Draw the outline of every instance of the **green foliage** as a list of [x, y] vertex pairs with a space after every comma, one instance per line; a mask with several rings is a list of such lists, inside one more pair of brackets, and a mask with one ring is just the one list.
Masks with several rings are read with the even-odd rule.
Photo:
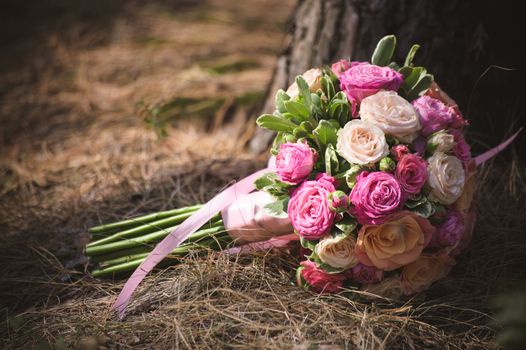
[[338, 157], [334, 148], [333, 144], [328, 144], [328, 145], [325, 151], [325, 171], [328, 175], [332, 175], [331, 176], [339, 171], [340, 161], [339, 163]]
[[337, 137], [337, 128], [333, 124], [326, 120], [321, 120], [318, 125], [313, 131], [314, 139], [320, 149], [320, 150], [324, 150], [329, 144], [336, 145]]
[[335, 227], [339, 229], [343, 234], [347, 236], [353, 234], [355, 231], [358, 225], [358, 223], [355, 218], [345, 215], [343, 219], [339, 221], [335, 224]]
[[291, 121], [285, 118], [279, 116], [268, 114], [264, 114], [257, 118], [256, 122], [258, 126], [275, 131], [279, 131], [283, 132], [292, 133], [294, 129], [297, 125]]
[[289, 198], [289, 193], [291, 185], [284, 182], [280, 181], [276, 173], [274, 172], [270, 172], [263, 175], [255, 180], [254, 184], [257, 190], [263, 191], [268, 193], [280, 200], [284, 198]]
[[264, 211], [269, 215], [273, 217], [280, 218], [285, 218], [288, 216], [287, 211], [289, 199], [288, 197], [284, 197], [284, 198], [279, 199], [264, 206]]
[[378, 43], [373, 53], [371, 61], [372, 64], [380, 66], [386, 66], [390, 63], [393, 56], [396, 45], [396, 37], [393, 35], [388, 35], [381, 39]]
[[405, 205], [408, 209], [425, 218], [431, 217], [436, 211], [436, 207], [424, 194], [419, 194], [410, 198], [406, 201]]

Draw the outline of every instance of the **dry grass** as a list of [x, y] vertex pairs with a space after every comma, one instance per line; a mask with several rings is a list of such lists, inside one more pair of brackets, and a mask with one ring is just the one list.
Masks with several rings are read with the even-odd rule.
[[[55, 0], [50, 8], [35, 3], [34, 14], [28, 13], [28, 23], [36, 23], [41, 32], [22, 33], [16, 42], [5, 41], [11, 55], [1, 57], [0, 156], [0, 300], [3, 316], [0, 322], [0, 338], [5, 348], [21, 349], [34, 348], [292, 348], [305, 349], [310, 347], [380, 349], [443, 348], [447, 349], [494, 348], [495, 327], [489, 305], [492, 296], [525, 278], [526, 218], [520, 211], [526, 206], [526, 181], [523, 163], [518, 160], [488, 165], [479, 176], [481, 182], [478, 200], [479, 218], [473, 243], [460, 258], [451, 276], [415, 298], [398, 303], [380, 299], [368, 300], [353, 290], [340, 295], [321, 296], [305, 292], [292, 284], [295, 261], [290, 255], [277, 253], [232, 257], [212, 253], [206, 257], [189, 257], [184, 264], [151, 275], [144, 281], [123, 323], [108, 310], [123, 282], [92, 280], [84, 271], [86, 264], [81, 255], [87, 227], [127, 216], [207, 200], [228, 183], [261, 167], [266, 159], [246, 154], [241, 147], [252, 130], [245, 121], [251, 107], [238, 103], [245, 91], [264, 91], [293, 1], [230, 1], [182, 2], [175, 6], [161, 0], [144, 5], [139, 2], [94, 2], [86, 9]], [[222, 101], [219, 108], [195, 123], [176, 113], [179, 122], [168, 127], [169, 136], [162, 140], [140, 120], [138, 102], [161, 106], [182, 97]], [[40, 23], [46, 11], [55, 11], [54, 5], [66, 12], [60, 20]], [[11, 23], [7, 17], [1, 22], [8, 27]]]

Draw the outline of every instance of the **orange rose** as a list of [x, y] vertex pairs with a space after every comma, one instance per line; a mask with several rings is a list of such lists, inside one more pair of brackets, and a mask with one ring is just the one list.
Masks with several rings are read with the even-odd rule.
[[430, 287], [432, 283], [444, 277], [448, 274], [455, 262], [451, 257], [444, 253], [437, 255], [423, 255], [415, 261], [403, 268], [400, 278], [403, 291], [407, 296], [426, 289]]
[[404, 211], [396, 214], [389, 221], [379, 225], [363, 225], [359, 232], [355, 252], [359, 261], [365, 265], [372, 266], [388, 271], [393, 270], [410, 263], [416, 260], [421, 255], [422, 251], [428, 244], [435, 230], [435, 228], [425, 219], [414, 213], [408, 211]]

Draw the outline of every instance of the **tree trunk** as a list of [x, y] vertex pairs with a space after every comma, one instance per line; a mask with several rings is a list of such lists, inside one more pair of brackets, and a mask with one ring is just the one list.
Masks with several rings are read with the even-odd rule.
[[[271, 113], [274, 109], [274, 94], [280, 88], [285, 89], [292, 83], [295, 77], [310, 68], [329, 64], [339, 59], [348, 58], [358, 61], [368, 61], [379, 39], [388, 34], [396, 34], [398, 41], [395, 60], [401, 63], [412, 44], [417, 43], [421, 45], [415, 60], [417, 64], [426, 67], [443, 89], [453, 97], [479, 130], [494, 133], [491, 122], [482, 118], [475, 119], [472, 115], [485, 114], [494, 106], [483, 106], [488, 97], [495, 97], [495, 86], [504, 86], [516, 100], [523, 101], [526, 96], [519, 94], [525, 77], [523, 72], [511, 76], [501, 69], [485, 75], [480, 79], [486, 69], [492, 65], [500, 65], [510, 68], [518, 68], [526, 64], [515, 49], [522, 41], [518, 23], [522, 23], [518, 2], [480, 0], [476, 2], [461, 0], [304, 0], [299, 2], [292, 19], [293, 23], [286, 48], [278, 58], [276, 67], [261, 113]], [[267, 148], [274, 134], [259, 129], [250, 144], [252, 151], [259, 153]], [[524, 108], [518, 111], [519, 117], [524, 118]], [[473, 104], [482, 104], [483, 108], [473, 108]], [[501, 136], [508, 130], [500, 129]]]

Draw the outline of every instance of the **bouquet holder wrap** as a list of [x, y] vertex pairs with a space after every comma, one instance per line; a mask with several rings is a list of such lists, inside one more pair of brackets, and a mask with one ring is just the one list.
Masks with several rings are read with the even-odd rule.
[[[267, 215], [262, 208], [267, 204], [271, 202], [271, 198], [268, 194], [261, 192], [250, 193], [255, 190], [254, 181], [265, 173], [275, 171], [275, 160], [271, 157], [268, 167], [252, 174], [224, 190], [211, 200], [174, 230], [162, 241], [155, 248], [134, 272], [125, 284], [112, 308], [117, 310], [121, 319], [124, 317], [126, 309], [136, 288], [148, 273], [174, 249], [219, 212], [221, 212], [227, 230], [237, 244], [247, 244], [226, 250], [227, 254], [285, 246], [289, 241], [298, 239], [297, 235], [293, 234], [291, 225], [288, 218], [277, 218]], [[513, 142], [520, 132], [522, 128], [501, 144], [474, 158], [474, 165], [479, 166], [495, 156]]]

